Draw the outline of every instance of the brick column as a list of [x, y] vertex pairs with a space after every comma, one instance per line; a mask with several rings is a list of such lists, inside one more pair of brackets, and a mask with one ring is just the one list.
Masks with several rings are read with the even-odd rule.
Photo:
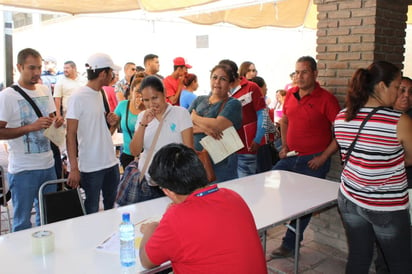
[[[365, 68], [374, 61], [383, 60], [391, 62], [403, 69], [404, 60], [407, 12], [410, 0], [313, 0], [317, 7], [318, 12], [317, 51], [318, 68], [319, 72], [318, 80], [320, 84], [335, 95], [343, 107], [349, 80], [357, 68]], [[314, 217], [310, 227], [315, 231], [315, 240], [324, 243], [337, 247], [346, 252], [346, 238], [341, 224], [337, 225], [341, 220], [335, 207]], [[329, 179], [339, 180], [341, 169], [339, 158], [336, 154], [333, 158]]]

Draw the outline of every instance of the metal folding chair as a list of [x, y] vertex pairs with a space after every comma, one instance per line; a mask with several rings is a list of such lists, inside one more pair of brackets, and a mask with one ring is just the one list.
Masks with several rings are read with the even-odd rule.
[[[6, 179], [5, 172], [2, 166], [0, 166], [0, 207], [3, 208], [3, 206], [6, 210], [8, 226], [8, 231], [11, 232], [12, 226], [11, 228], [11, 223], [10, 210], [8, 205], [8, 201], [11, 199], [11, 193], [8, 187]], [[3, 230], [1, 226], [1, 217], [0, 220], [0, 235]], [[2, 209], [0, 213], [0, 218], [3, 214], [3, 210]]]
[[[42, 225], [85, 215], [86, 213], [84, 206], [83, 200], [81, 196], [79, 188], [71, 189], [66, 186], [67, 179], [59, 179], [55, 180], [48, 181], [42, 184], [39, 190], [39, 208], [41, 224]], [[59, 191], [48, 193], [44, 193], [44, 189], [49, 185], [53, 185], [54, 184], [58, 185], [61, 184], [62, 186]]]

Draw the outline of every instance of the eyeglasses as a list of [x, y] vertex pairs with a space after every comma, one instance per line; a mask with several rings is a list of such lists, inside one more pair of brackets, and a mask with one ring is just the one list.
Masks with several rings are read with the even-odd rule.
[[136, 68], [131, 68], [132, 71], [136, 71]]

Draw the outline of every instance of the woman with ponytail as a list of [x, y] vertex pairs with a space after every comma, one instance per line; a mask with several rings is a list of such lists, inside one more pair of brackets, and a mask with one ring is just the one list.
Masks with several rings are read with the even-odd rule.
[[335, 122], [335, 133], [344, 165], [341, 177], [341, 183], [338, 198], [338, 204], [347, 235], [349, 250], [346, 273], [368, 273], [372, 261], [375, 239], [383, 255], [391, 273], [412, 273], [409, 204], [405, 165], [412, 165], [412, 120], [402, 113], [392, 109], [398, 95], [401, 78], [401, 72], [396, 66], [388, 62], [380, 61], [372, 64], [366, 69], [358, 69], [352, 77], [346, 98], [346, 107], [337, 116]]

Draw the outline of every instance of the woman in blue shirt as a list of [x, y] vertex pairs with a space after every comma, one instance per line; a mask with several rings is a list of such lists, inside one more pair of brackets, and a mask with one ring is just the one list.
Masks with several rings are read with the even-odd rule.
[[120, 101], [114, 112], [120, 117], [120, 127], [123, 133], [123, 151], [120, 157], [120, 162], [124, 170], [128, 164], [133, 161], [135, 157], [130, 151], [129, 145], [132, 138], [134, 134], [136, 121], [139, 113], [146, 109], [141, 99], [141, 94], [138, 92], [140, 84], [143, 78], [137, 75], [133, 81], [130, 87], [131, 93], [128, 100]]

